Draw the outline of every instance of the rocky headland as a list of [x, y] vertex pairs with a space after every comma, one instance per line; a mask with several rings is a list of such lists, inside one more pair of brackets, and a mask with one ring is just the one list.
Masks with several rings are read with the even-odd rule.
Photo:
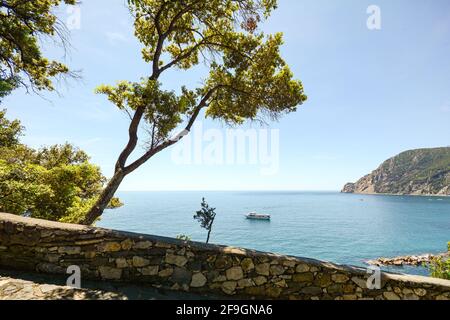
[[372, 194], [416, 195], [446, 196], [450, 196], [450, 147], [445, 147], [441, 148], [423, 149], [410, 150], [402, 153], [386, 161], [378, 168], [355, 183], [347, 183], [342, 190], [343, 193]]

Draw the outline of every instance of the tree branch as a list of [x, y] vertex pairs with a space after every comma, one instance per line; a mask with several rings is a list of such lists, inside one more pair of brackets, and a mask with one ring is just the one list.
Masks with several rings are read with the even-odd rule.
[[195, 108], [184, 130], [181, 131], [174, 139], [170, 139], [155, 147], [154, 146], [143, 155], [135, 161], [123, 169], [124, 173], [128, 174], [132, 172], [138, 168], [156, 154], [169, 147], [173, 145], [179, 141], [191, 131], [192, 127], [199, 115], [201, 110], [208, 104], [208, 101], [212, 96], [221, 86], [219, 85], [209, 90], [204, 96], [199, 103]]

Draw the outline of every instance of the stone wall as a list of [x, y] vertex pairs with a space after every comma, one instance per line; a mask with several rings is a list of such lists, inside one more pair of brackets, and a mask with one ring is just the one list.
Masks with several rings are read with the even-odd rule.
[[0, 213], [0, 267], [42, 272], [64, 274], [69, 265], [78, 265], [81, 269], [83, 279], [101, 279], [111, 281], [126, 281], [144, 283], [167, 288], [193, 292], [229, 295], [236, 298], [289, 299], [346, 299], [350, 300], [363, 299], [435, 299], [450, 300], [450, 281], [416, 276], [383, 273], [380, 290], [369, 290], [366, 286], [366, 269], [337, 265], [310, 259], [279, 255], [243, 249], [182, 241], [168, 238], [130, 233], [83, 226], [57, 223]]

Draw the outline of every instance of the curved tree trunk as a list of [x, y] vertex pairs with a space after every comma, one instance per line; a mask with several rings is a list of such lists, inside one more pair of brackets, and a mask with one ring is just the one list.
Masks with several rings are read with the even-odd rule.
[[[100, 217], [105, 209], [106, 209], [125, 176], [137, 169], [156, 154], [169, 147], [181, 140], [191, 129], [202, 108], [206, 105], [208, 100], [219, 87], [215, 87], [207, 92], [196, 107], [185, 129], [174, 139], [170, 139], [159, 145], [153, 148], [151, 148], [143, 155], [132, 163], [127, 166], [126, 163], [127, 159], [136, 147], [138, 140], [137, 131], [144, 114], [145, 107], [141, 107], [137, 108], [129, 127], [129, 140], [125, 148], [120, 155], [116, 163], [115, 172], [113, 177], [107, 184], [95, 205], [90, 210], [84, 219], [79, 223], [86, 225], [91, 225]], [[210, 230], [207, 241], [209, 241]]]
[[138, 140], [137, 131], [145, 110], [144, 106], [136, 109], [136, 111], [130, 124], [129, 131], [129, 139], [127, 144], [117, 160], [114, 175], [105, 187], [95, 205], [90, 210], [84, 219], [79, 223], [86, 225], [91, 225], [100, 217], [105, 209], [106, 209], [125, 176], [135, 169], [129, 170], [125, 172], [125, 165], [128, 158], [135, 148]]
[[94, 223], [102, 214], [105, 209], [106, 209], [110, 202], [125, 176], [125, 174], [119, 169], [108, 183], [94, 206], [90, 210], [84, 219], [81, 223], [85, 225], [90, 225]]
[[208, 245], [209, 242], [211, 230], [209, 230], [207, 236], [206, 244], [207, 243]]

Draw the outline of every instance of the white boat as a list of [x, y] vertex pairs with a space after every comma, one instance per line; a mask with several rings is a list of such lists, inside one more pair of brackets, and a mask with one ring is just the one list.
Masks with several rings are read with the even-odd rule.
[[248, 219], [257, 220], [270, 220], [271, 218], [271, 216], [270, 215], [262, 214], [258, 214], [254, 212], [252, 212], [246, 215], [247, 220]]

